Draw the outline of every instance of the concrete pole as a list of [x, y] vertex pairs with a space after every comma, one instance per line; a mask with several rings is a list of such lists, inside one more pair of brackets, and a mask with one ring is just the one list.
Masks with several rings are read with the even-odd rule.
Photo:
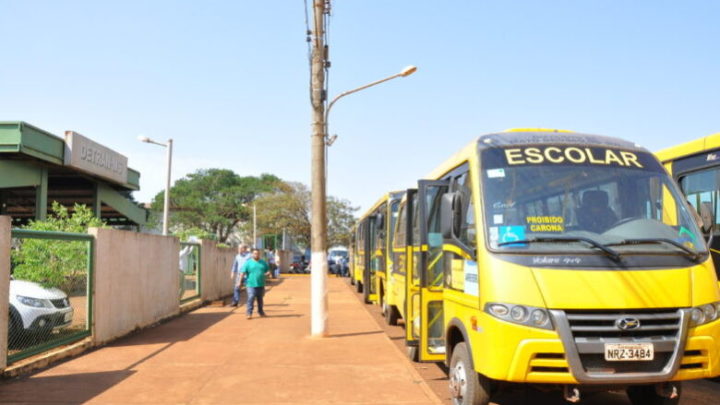
[[311, 163], [311, 188], [312, 196], [311, 241], [311, 335], [315, 337], [323, 337], [328, 335], [327, 328], [327, 247], [326, 196], [325, 173], [325, 148], [326, 130], [324, 109], [325, 105], [325, 63], [324, 38], [325, 0], [314, 0], [313, 4], [314, 14], [314, 39], [312, 51], [311, 86], [311, 94], [313, 113], [313, 123]]
[[169, 198], [171, 182], [171, 175], [172, 153], [173, 140], [169, 139], [166, 146], [167, 148], [167, 170], [166, 185], [164, 199], [163, 222], [163, 235], [167, 236], [169, 227]]

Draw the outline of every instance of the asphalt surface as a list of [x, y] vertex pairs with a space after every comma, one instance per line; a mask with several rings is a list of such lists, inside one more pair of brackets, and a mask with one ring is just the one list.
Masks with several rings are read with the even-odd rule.
[[[493, 398], [493, 404], [498, 405], [565, 405], [570, 404], [563, 399], [561, 391], [542, 392], [535, 389], [521, 386], [509, 392], [501, 394]], [[720, 382], [705, 380], [684, 382], [680, 405], [713, 405], [720, 404]], [[412, 363], [417, 371], [433, 391], [445, 404], [450, 405], [451, 401], [448, 389], [447, 371], [443, 365], [431, 363]], [[388, 326], [378, 305], [364, 304], [365, 308], [375, 321], [378, 326], [386, 333], [399, 349], [404, 351], [404, 327], [401, 322], [399, 326]], [[582, 396], [580, 404], [595, 405], [631, 405], [624, 392], [607, 392], [605, 393], [589, 393]], [[354, 293], [358, 302], [362, 303], [362, 294], [355, 293], [354, 286], [349, 285], [349, 279], [344, 279], [348, 282], [347, 287]]]

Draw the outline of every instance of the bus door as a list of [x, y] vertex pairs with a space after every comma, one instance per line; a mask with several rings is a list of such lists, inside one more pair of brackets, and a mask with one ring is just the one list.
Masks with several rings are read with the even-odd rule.
[[[419, 234], [419, 224], [417, 218], [416, 202], [417, 202], [417, 189], [408, 189], [406, 192], [406, 204], [404, 212], [406, 229], [405, 230], [405, 283], [404, 301], [405, 339], [407, 348], [417, 348], [419, 345], [420, 331], [420, 279], [418, 270], [420, 250], [419, 245], [417, 242]], [[417, 355], [416, 351], [408, 350], [408, 353], [412, 360], [417, 360]]]
[[440, 228], [440, 213], [442, 197], [449, 189], [449, 180], [433, 181], [419, 180], [417, 204], [419, 224], [419, 264], [417, 268], [420, 273], [420, 343], [418, 357], [420, 361], [443, 361], [445, 357], [445, 346], [443, 304], [443, 279], [444, 275], [443, 246], [444, 239]]
[[376, 239], [379, 231], [378, 226], [379, 219], [377, 215], [371, 215], [367, 221], [367, 230], [365, 234], [366, 238], [365, 245], [365, 259], [363, 277], [363, 295], [365, 303], [377, 302], [378, 298], [376, 283], [376, 266], [378, 262], [376, 256]]
[[[703, 153], [701, 164], [709, 167], [696, 167], [700, 164], [690, 165], [699, 159], [696, 157], [684, 159], [673, 164], [673, 170], [678, 172], [675, 177], [688, 201], [703, 218], [708, 228], [703, 231], [708, 233], [708, 245], [718, 278], [720, 279], [720, 222], [718, 216], [720, 212], [720, 165], [711, 161], [710, 157]], [[708, 155], [717, 154], [716, 150]]]

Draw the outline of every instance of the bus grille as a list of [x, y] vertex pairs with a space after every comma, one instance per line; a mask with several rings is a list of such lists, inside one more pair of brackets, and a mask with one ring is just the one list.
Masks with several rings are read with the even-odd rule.
[[[660, 309], [656, 310], [589, 311], [571, 310], [564, 311], [585, 372], [604, 373], [626, 373], [659, 372], [665, 368], [672, 355], [681, 334], [681, 315], [678, 309]], [[604, 347], [605, 343], [654, 343], [654, 360], [647, 361], [607, 362], [604, 357]], [[623, 330], [617, 325], [621, 319], [633, 319], [639, 321], [640, 325], [633, 329]]]

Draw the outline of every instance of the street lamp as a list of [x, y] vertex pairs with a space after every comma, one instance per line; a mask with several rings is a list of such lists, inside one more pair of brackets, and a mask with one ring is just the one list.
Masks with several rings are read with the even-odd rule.
[[169, 197], [171, 178], [171, 173], [172, 151], [173, 141], [172, 139], [168, 139], [167, 143], [158, 142], [142, 135], [137, 137], [138, 140], [142, 142], [158, 145], [167, 148], [167, 170], [166, 185], [164, 197], [163, 220], [163, 235], [168, 235], [169, 201]]
[[[341, 98], [379, 84], [396, 78], [409, 76], [418, 69], [414, 66], [408, 66], [398, 73], [345, 92], [341, 93], [332, 99], [323, 115], [318, 114], [323, 121], [319, 128], [323, 131], [322, 143], [319, 148], [321, 166], [316, 166], [313, 162], [313, 171], [318, 170], [320, 196], [313, 196], [312, 203], [312, 242], [311, 295], [311, 335], [318, 337], [327, 335], [327, 260], [326, 256], [327, 244], [327, 228], [322, 222], [314, 220], [317, 218], [326, 219], [325, 201], [326, 197], [326, 162], [322, 160], [327, 158], [326, 149], [337, 139], [336, 135], [328, 137], [328, 119], [329, 113], [334, 104]], [[315, 193], [315, 174], [313, 174], [313, 193]], [[316, 239], [319, 243], [315, 244]]]
[[382, 79], [370, 83], [351, 90], [345, 91], [334, 97], [332, 101], [329, 103], [328, 107], [325, 111], [325, 125], [326, 129], [325, 134], [327, 146], [331, 146], [337, 138], [337, 134], [330, 138], [327, 130], [329, 113], [333, 106], [339, 99], [343, 97], [393, 79], [400, 77], [406, 77], [416, 72], [418, 67], [411, 65], [401, 70], [400, 72]]

